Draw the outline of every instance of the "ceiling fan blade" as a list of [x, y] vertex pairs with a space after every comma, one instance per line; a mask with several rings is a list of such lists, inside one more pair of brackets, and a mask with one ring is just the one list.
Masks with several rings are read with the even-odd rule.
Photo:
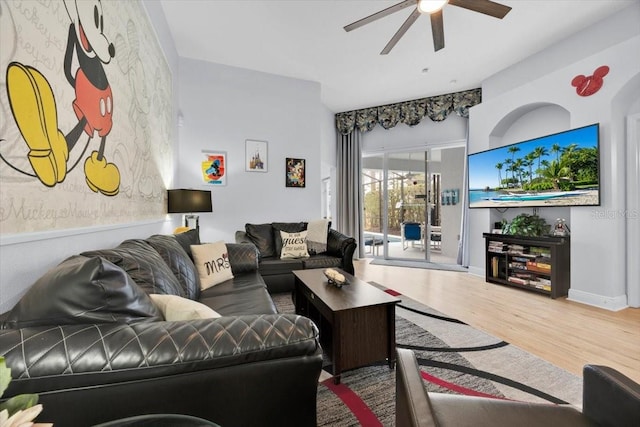
[[401, 10], [412, 5], [416, 5], [416, 0], [405, 0], [401, 2], [364, 18], [363, 18], [344, 27], [344, 30], [348, 32], [361, 27], [369, 23], [384, 17]]
[[430, 14], [431, 25], [434, 47], [434, 49], [436, 52], [444, 47], [445, 42], [444, 40], [444, 36], [443, 19], [442, 10]]
[[381, 52], [380, 55], [385, 55], [389, 53], [397, 43], [400, 39], [417, 19], [421, 14], [416, 8], [394, 35]]
[[511, 7], [488, 0], [449, 0], [449, 4], [470, 10], [491, 16], [501, 19], [512, 9]]

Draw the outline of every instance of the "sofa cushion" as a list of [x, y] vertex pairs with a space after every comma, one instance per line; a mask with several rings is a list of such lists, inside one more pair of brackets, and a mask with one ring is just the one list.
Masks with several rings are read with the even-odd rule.
[[275, 256], [280, 258], [282, 247], [282, 239], [279, 231], [284, 231], [290, 233], [305, 231], [307, 228], [307, 222], [275, 222], [272, 223], [273, 233], [275, 244]]
[[191, 249], [195, 265], [200, 277], [201, 290], [207, 289], [234, 277], [229, 260], [228, 251], [226, 245], [223, 241], [198, 245], [192, 245]]
[[265, 276], [277, 274], [289, 273], [294, 270], [299, 270], [304, 269], [303, 259], [289, 259], [269, 258], [261, 261], [260, 266], [259, 272]]
[[199, 236], [199, 231], [196, 229], [190, 229], [190, 230], [180, 233], [174, 235], [176, 240], [182, 247], [190, 258], [193, 260], [190, 245], [197, 245], [201, 244]]
[[173, 295], [153, 294], [148, 295], [158, 308], [166, 321], [175, 321], [217, 318], [221, 316], [211, 308], [199, 302]]
[[201, 296], [199, 301], [224, 316], [229, 316], [251, 314], [271, 314], [278, 313], [268, 292], [262, 276], [257, 272], [253, 273], [245, 273], [210, 288], [202, 291]]
[[175, 235], [153, 235], [145, 240], [158, 252], [178, 280], [183, 289], [186, 299], [198, 300], [200, 292], [200, 283], [198, 273], [192, 260], [177, 240]]
[[282, 248], [280, 258], [283, 259], [287, 259], [308, 258], [309, 256], [307, 244], [307, 232], [303, 231], [294, 233], [289, 233], [284, 231], [280, 231], [282, 243]]
[[260, 258], [276, 256], [275, 244], [273, 230], [271, 224], [247, 224], [245, 226], [245, 232], [247, 236], [257, 247], [260, 255]]
[[123, 269], [100, 257], [88, 257], [76, 255], [69, 258], [47, 272], [38, 280], [33, 285], [8, 314], [5, 325], [12, 328], [54, 325], [108, 323], [133, 323], [143, 321], [162, 321], [161, 313], [148, 296], [129, 276]]
[[143, 240], [139, 239], [133, 239], [122, 242], [117, 248], [97, 250], [84, 252], [80, 255], [89, 256], [99, 256], [104, 258], [117, 265], [127, 272], [131, 278], [149, 294], [154, 293], [177, 295], [184, 297], [185, 293], [180, 283], [169, 267], [160, 255], [150, 244]]

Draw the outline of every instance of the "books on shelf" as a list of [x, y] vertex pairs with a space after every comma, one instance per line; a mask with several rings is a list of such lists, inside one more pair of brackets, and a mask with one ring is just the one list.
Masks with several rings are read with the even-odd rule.
[[524, 254], [524, 246], [516, 244], [508, 244], [508, 252], [511, 254]]
[[547, 291], [551, 292], [551, 283], [548, 279], [543, 279], [529, 275], [515, 273], [510, 275], [507, 280], [512, 283], [516, 283], [517, 284]]
[[523, 285], [528, 285], [529, 283], [529, 279], [522, 278], [514, 276], [509, 276], [508, 279], [509, 282], [515, 283]]
[[536, 271], [544, 273], [550, 273], [551, 271], [551, 264], [544, 263], [536, 261], [527, 261], [526, 264], [526, 268], [532, 271]]
[[541, 289], [547, 291], [551, 291], [551, 281], [547, 279], [537, 277], [535, 280], [531, 280], [529, 284], [534, 287], [538, 289]]
[[493, 256], [491, 261], [492, 275], [492, 277], [497, 278], [499, 275], [499, 261], [498, 257]]
[[551, 252], [549, 248], [545, 247], [540, 247], [533, 246], [529, 247], [529, 253], [548, 258], [552, 257], [551, 256]]
[[546, 286], [551, 286], [551, 280], [546, 278], [538, 277], [536, 280], [542, 284]]
[[489, 241], [488, 248], [489, 252], [500, 253], [506, 252], [507, 248], [507, 246], [505, 243], [496, 241]]

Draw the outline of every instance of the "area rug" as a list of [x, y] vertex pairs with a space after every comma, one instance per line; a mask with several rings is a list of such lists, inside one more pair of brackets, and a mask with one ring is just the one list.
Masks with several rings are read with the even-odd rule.
[[[533, 355], [385, 287], [375, 283], [370, 284], [402, 299], [396, 310], [396, 341], [398, 347], [409, 348], [415, 351], [425, 386], [429, 392], [452, 393], [531, 402], [568, 403], [581, 407], [582, 379]], [[325, 356], [325, 364], [318, 390], [318, 426], [393, 426], [395, 422], [395, 372], [384, 362], [371, 366], [350, 370], [342, 373], [340, 384], [335, 385], [331, 376], [331, 361]], [[294, 312], [290, 293], [273, 295], [274, 301], [280, 312]]]

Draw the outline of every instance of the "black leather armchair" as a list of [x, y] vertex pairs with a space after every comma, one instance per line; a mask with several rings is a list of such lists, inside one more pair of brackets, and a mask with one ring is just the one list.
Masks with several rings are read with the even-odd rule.
[[427, 393], [423, 385], [417, 362], [413, 351], [405, 349], [397, 349], [396, 397], [396, 426], [442, 427], [451, 426], [459, 427], [542, 426], [584, 426], [627, 427], [640, 425], [640, 385], [610, 367], [590, 365], [584, 366], [583, 401], [582, 412], [570, 405], [538, 404], [486, 398], [435, 393]]

